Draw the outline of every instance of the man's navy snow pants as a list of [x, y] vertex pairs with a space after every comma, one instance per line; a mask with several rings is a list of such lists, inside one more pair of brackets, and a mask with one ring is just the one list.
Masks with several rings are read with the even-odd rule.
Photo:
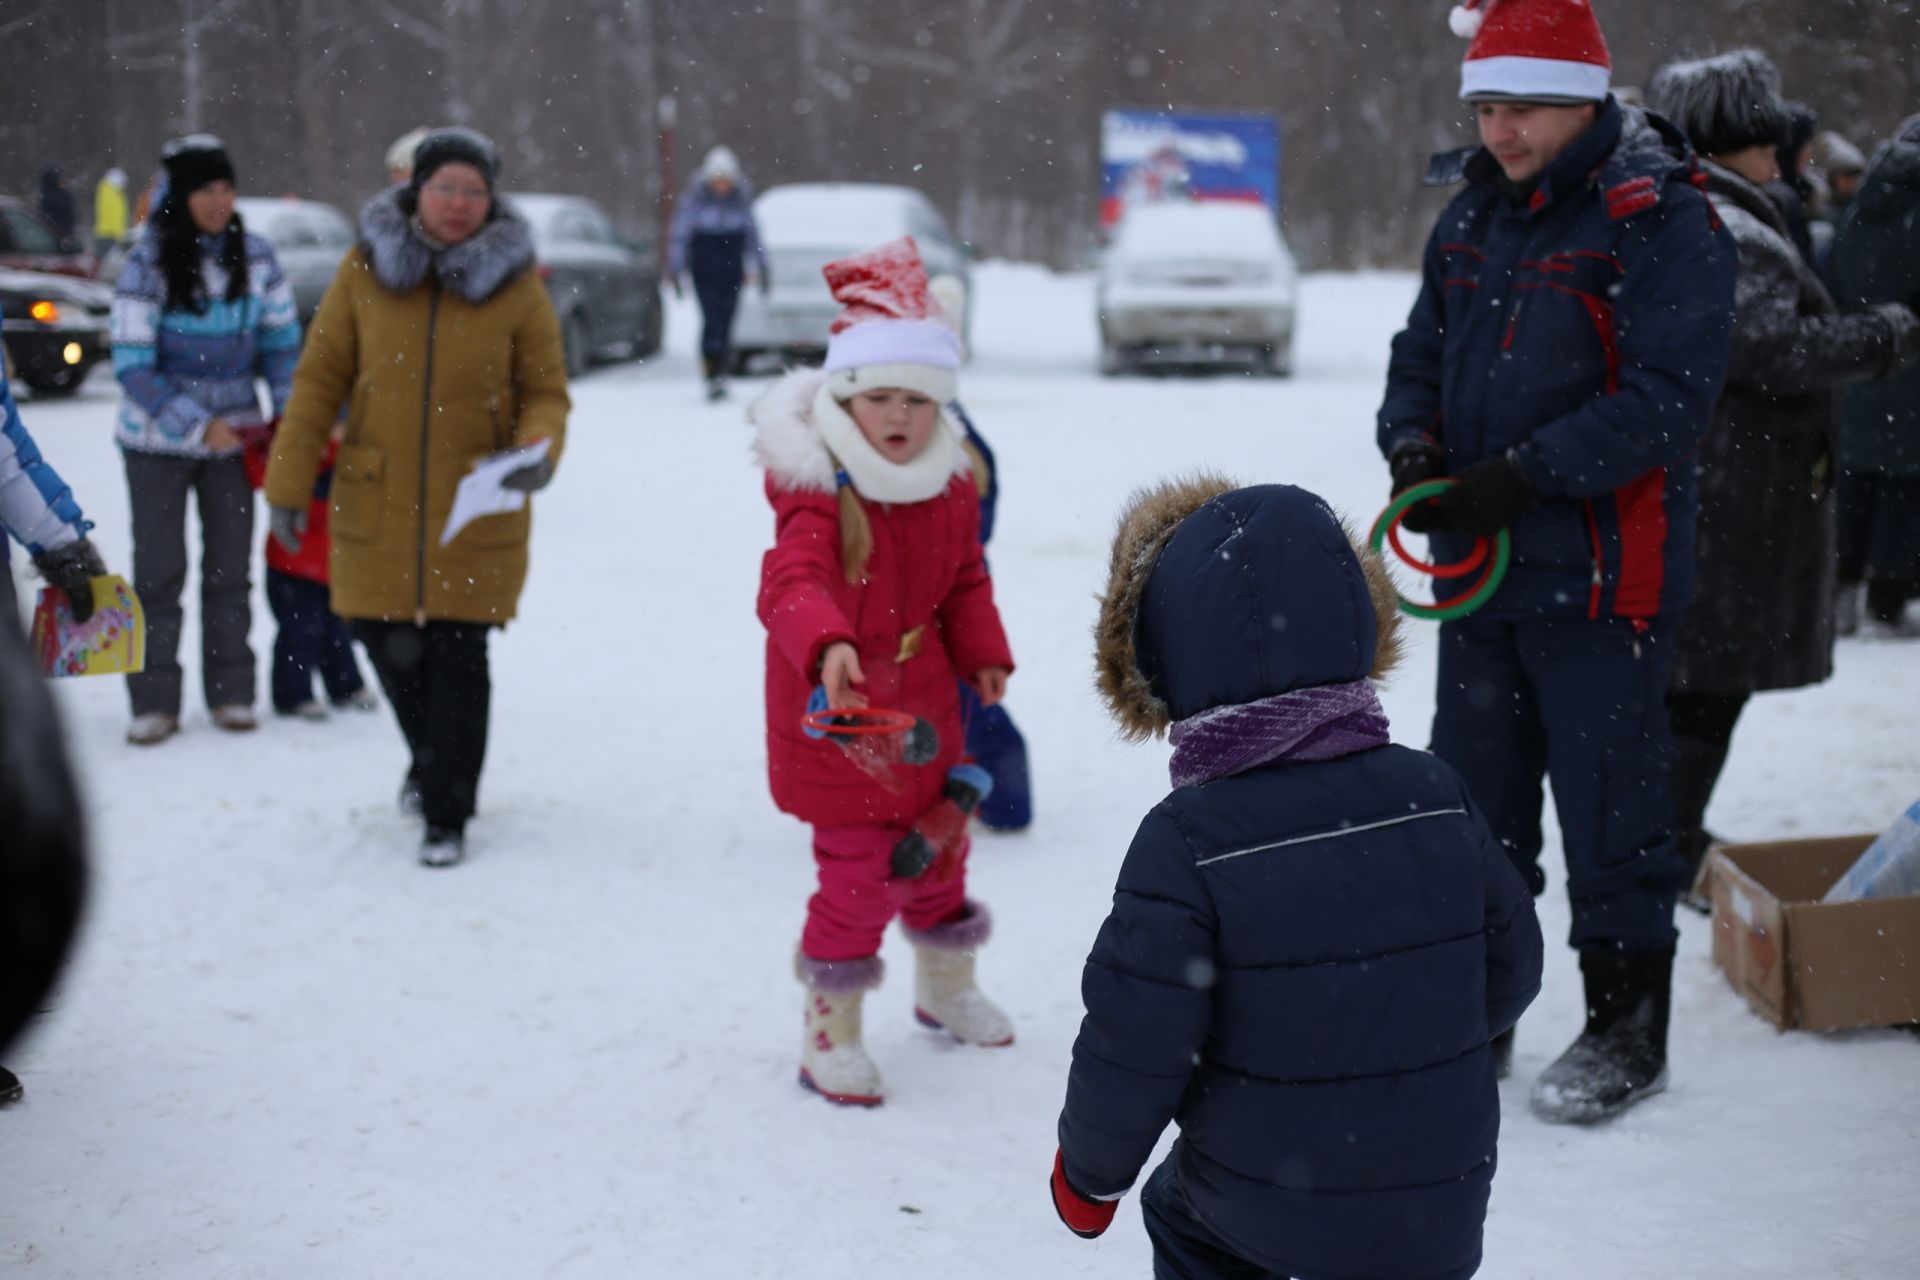
[[1639, 624], [1627, 619], [1467, 620], [1442, 624], [1432, 751], [1462, 775], [1471, 796], [1537, 897], [1547, 882], [1540, 865], [1542, 777], [1550, 778], [1562, 832], [1572, 919], [1570, 944], [1576, 948], [1609, 945], [1630, 951], [1658, 950], [1674, 944], [1673, 910], [1686, 870], [1673, 838], [1668, 773], [1671, 750], [1665, 696], [1674, 627], [1669, 621]]

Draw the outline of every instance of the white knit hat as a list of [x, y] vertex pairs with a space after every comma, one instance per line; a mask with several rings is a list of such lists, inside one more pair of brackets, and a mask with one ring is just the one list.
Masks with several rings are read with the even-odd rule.
[[843, 402], [866, 390], [890, 387], [919, 391], [943, 405], [955, 399], [962, 354], [958, 335], [944, 323], [930, 293], [926, 270], [913, 238], [903, 238], [827, 265], [822, 269], [833, 295], [845, 308], [832, 327], [825, 364], [831, 395]]

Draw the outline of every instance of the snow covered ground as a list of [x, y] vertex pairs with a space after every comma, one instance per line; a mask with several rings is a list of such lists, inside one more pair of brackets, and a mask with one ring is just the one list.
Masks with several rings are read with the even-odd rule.
[[[838, 1112], [794, 1084], [801, 1000], [788, 965], [812, 877], [804, 828], [773, 811], [763, 780], [756, 575], [771, 528], [738, 405], [708, 408], [694, 385], [692, 316], [676, 309], [663, 359], [599, 371], [577, 384], [568, 458], [538, 507], [533, 574], [520, 621], [496, 641], [493, 740], [469, 865], [445, 874], [414, 865], [415, 832], [393, 809], [404, 756], [388, 714], [268, 724], [247, 740], [217, 735], [197, 704], [192, 654], [185, 732], [157, 751], [124, 746], [125, 693], [116, 681], [69, 682], [60, 691], [95, 815], [96, 896], [83, 945], [39, 1033], [11, 1054], [28, 1098], [0, 1115], [0, 1274], [47, 1278], [532, 1277], [1142, 1276], [1150, 1265], [1133, 1198], [1101, 1242], [1077, 1241], [1056, 1222], [1044, 1187], [1078, 1006], [1078, 972], [1138, 817], [1164, 791], [1166, 748], [1120, 746], [1091, 693], [1089, 627], [1114, 511], [1133, 486], [1190, 467], [1307, 485], [1364, 520], [1385, 496], [1371, 425], [1387, 348], [1414, 286], [1401, 275], [1309, 279], [1296, 380], [1100, 380], [1089, 281], [998, 265], [983, 270], [966, 402], [1000, 454], [1005, 489], [992, 564], [1020, 666], [1008, 703], [1032, 741], [1039, 819], [1029, 834], [978, 840], [972, 883], [999, 919], [982, 977], [1019, 1022], [1010, 1051], [965, 1050], [913, 1026], [906, 945], [888, 942], [895, 977], [868, 1004], [868, 1042], [892, 1089], [883, 1110]], [[1673, 1088], [1610, 1126], [1589, 1131], [1539, 1125], [1524, 1106], [1531, 1079], [1575, 1034], [1582, 1002], [1572, 953], [1550, 945], [1546, 991], [1521, 1027], [1482, 1275], [1494, 1279], [1911, 1277], [1920, 1265], [1920, 1038], [1897, 1032], [1781, 1036], [1750, 1013], [1710, 964], [1706, 923], [1686, 915], [1676, 981]], [[1915, 797], [1920, 644], [1850, 641], [1827, 687], [1758, 701], [1743, 724], [1710, 822], [1725, 835], [1755, 838], [1879, 829]], [[78, 491], [113, 567], [129, 566], [125, 485], [109, 432], [116, 387], [103, 371], [75, 401], [23, 406], [37, 439]], [[1420, 626], [1409, 666], [1384, 697], [1400, 740], [1423, 745], [1431, 712], [1432, 632]], [[1542, 923], [1555, 944], [1567, 929], [1556, 846]], [[255, 646], [272, 640], [263, 600], [256, 607]]]

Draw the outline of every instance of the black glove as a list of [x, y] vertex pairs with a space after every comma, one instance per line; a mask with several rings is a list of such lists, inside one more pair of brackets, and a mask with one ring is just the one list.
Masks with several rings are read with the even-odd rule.
[[531, 493], [544, 488], [553, 479], [554, 465], [548, 458], [542, 458], [536, 462], [520, 468], [504, 476], [500, 481], [501, 487], [525, 493]]
[[757, 277], [757, 285], [762, 298], [770, 296], [772, 286], [769, 274], [762, 270]]
[[308, 513], [306, 509], [300, 509], [269, 506], [269, 535], [280, 543], [291, 556], [299, 553], [308, 524]]
[[67, 597], [73, 618], [77, 623], [84, 623], [93, 615], [95, 605], [91, 579], [106, 574], [107, 569], [97, 550], [89, 540], [84, 537], [59, 548], [41, 553], [33, 561], [48, 583], [62, 591]]
[[1474, 463], [1459, 474], [1457, 483], [1431, 502], [1430, 529], [1449, 530], [1473, 537], [1490, 537], [1507, 528], [1516, 517], [1539, 506], [1540, 496], [1518, 462], [1508, 454]]
[[[1438, 447], [1427, 441], [1417, 441], [1397, 448], [1389, 460], [1392, 477], [1392, 494], [1396, 497], [1417, 485], [1443, 477], [1445, 473], [1445, 456]], [[1428, 501], [1417, 505], [1407, 511], [1401, 522], [1404, 527], [1415, 533], [1431, 532], [1434, 509], [1432, 502]]]

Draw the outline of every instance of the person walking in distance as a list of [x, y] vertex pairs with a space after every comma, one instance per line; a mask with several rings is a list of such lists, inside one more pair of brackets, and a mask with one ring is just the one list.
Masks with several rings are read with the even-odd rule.
[[678, 296], [683, 292], [682, 278], [690, 273], [703, 317], [701, 354], [709, 401], [724, 398], [731, 355], [732, 326], [742, 286], [756, 281], [763, 294], [770, 288], [768, 262], [753, 209], [753, 193], [732, 150], [720, 145], [709, 152], [700, 171], [676, 206], [669, 244], [668, 275]]
[[[1478, 120], [1482, 145], [1434, 159], [1429, 181], [1469, 184], [1443, 211], [1425, 251], [1422, 285], [1405, 330], [1395, 338], [1377, 436], [1396, 492], [1445, 476], [1456, 482], [1444, 495], [1409, 512], [1406, 527], [1431, 534], [1439, 561], [1465, 560], [1476, 539], [1509, 529], [1515, 555], [1505, 582], [1476, 614], [1442, 624], [1432, 751], [1454, 768], [1535, 894], [1542, 892], [1542, 775], [1552, 776], [1588, 1018], [1579, 1038], [1536, 1079], [1531, 1105], [1547, 1121], [1596, 1121], [1664, 1087], [1675, 906], [1685, 869], [1671, 834], [1665, 694], [1674, 620], [1689, 594], [1696, 492], [1692, 459], [1725, 376], [1733, 311], [1734, 247], [1697, 185], [1698, 167], [1677, 128], [1610, 95], [1610, 57], [1594, 9], [1582, 0], [1501, 0], [1456, 8], [1455, 30], [1471, 36], [1461, 87]], [[1443, 604], [1470, 589], [1462, 579], [1440, 581]], [[1497, 1045], [1503, 1070], [1511, 1068], [1512, 1032]]]

